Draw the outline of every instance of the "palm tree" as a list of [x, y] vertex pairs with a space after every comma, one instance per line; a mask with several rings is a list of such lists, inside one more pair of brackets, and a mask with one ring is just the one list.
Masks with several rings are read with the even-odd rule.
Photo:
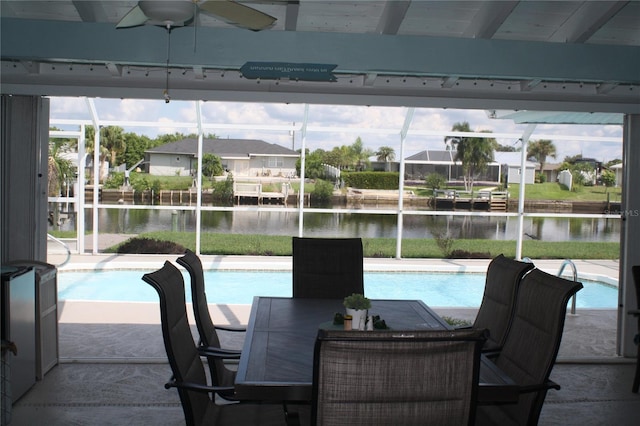
[[124, 135], [123, 134], [124, 130], [118, 126], [109, 126], [101, 128], [101, 144], [110, 153], [110, 163], [111, 167], [116, 167], [116, 158], [118, 154], [124, 153], [126, 147]]
[[[85, 152], [92, 158], [93, 158], [95, 143], [95, 130], [93, 126], [85, 126]], [[104, 174], [104, 164], [110, 153], [107, 149], [103, 143], [101, 143], [99, 149], [99, 159], [100, 163], [99, 174], [99, 181], [102, 181], [102, 177]]]
[[[68, 142], [63, 140], [58, 139], [49, 142], [48, 171], [48, 196], [52, 197], [56, 197], [60, 196], [63, 189], [68, 188], [74, 176], [74, 167], [73, 162], [62, 157], [61, 154], [68, 146]], [[50, 223], [55, 226], [59, 227], [59, 215], [58, 202], [53, 202], [50, 208]]]
[[[496, 142], [494, 138], [466, 137], [458, 138], [457, 151], [454, 160], [461, 162], [464, 175], [465, 190], [469, 191], [473, 191], [474, 175], [480, 173], [486, 170], [488, 165], [493, 159], [493, 153]], [[458, 131], [471, 132], [470, 128], [467, 122], [453, 124], [452, 131]]]
[[395, 160], [395, 152], [393, 148], [388, 146], [381, 146], [375, 154], [377, 156], [377, 160], [385, 162], [385, 170], [389, 170], [389, 163]]
[[69, 184], [69, 180], [74, 176], [73, 163], [60, 155], [64, 150], [64, 141], [60, 142], [57, 141], [50, 143], [50, 150], [48, 160], [48, 195], [54, 197], [59, 196], [63, 187]]
[[356, 141], [348, 148], [351, 153], [356, 170], [360, 171], [366, 167], [369, 163], [369, 157], [373, 155], [373, 151], [369, 149], [364, 147], [363, 143], [360, 137], [357, 137]]
[[539, 140], [537, 141], [532, 141], [528, 146], [527, 152], [527, 156], [535, 158], [540, 164], [540, 173], [543, 173], [543, 168], [547, 157], [550, 156], [556, 159], [556, 148], [551, 140]]

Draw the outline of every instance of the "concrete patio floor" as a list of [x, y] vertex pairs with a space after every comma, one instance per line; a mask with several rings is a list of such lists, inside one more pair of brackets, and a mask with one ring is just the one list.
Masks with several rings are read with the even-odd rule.
[[[12, 425], [183, 425], [184, 419], [176, 390], [163, 389], [171, 374], [166, 359], [159, 322], [159, 310], [156, 303], [91, 302], [61, 302], [59, 308], [60, 364], [53, 369], [13, 406]], [[562, 344], [551, 378], [562, 386], [561, 390], [548, 392], [540, 419], [539, 425], [636, 425], [640, 408], [640, 394], [632, 394], [631, 389], [636, 360], [616, 356], [616, 310], [578, 310], [576, 315], [567, 314]], [[160, 267], [165, 260], [175, 258], [167, 255], [147, 257], [78, 256], [62, 269], [80, 269], [92, 267], [117, 268]], [[397, 270], [400, 264], [404, 268], [446, 269], [478, 272], [486, 269], [487, 261], [377, 261], [365, 262], [365, 269]], [[233, 268], [245, 263], [261, 269], [290, 268], [290, 259], [236, 258], [212, 257], [203, 257], [205, 267]], [[213, 321], [223, 324], [247, 324], [250, 306], [245, 305], [210, 305]], [[577, 269], [585, 275], [617, 277], [617, 263], [608, 261], [595, 261], [588, 264], [579, 264]], [[472, 320], [477, 310], [433, 307], [440, 315]], [[241, 348], [243, 338], [228, 333], [220, 335], [225, 346]], [[539, 268], [555, 272], [559, 264], [551, 262], [536, 262]], [[197, 336], [194, 325], [191, 332]]]

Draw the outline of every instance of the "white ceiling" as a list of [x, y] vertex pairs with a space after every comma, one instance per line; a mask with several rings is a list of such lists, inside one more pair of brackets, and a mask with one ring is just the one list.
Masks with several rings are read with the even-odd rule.
[[[171, 33], [169, 91], [173, 99], [298, 102], [446, 107], [640, 113], [640, 1], [336, 1], [302, 0], [298, 1], [250, 1], [242, 3], [278, 18], [274, 26], [259, 33], [237, 28], [211, 16], [200, 14], [196, 27], [174, 29]], [[4, 1], [0, 2], [2, 59], [1, 80], [3, 93], [144, 98], [161, 98], [167, 83], [168, 38], [166, 29], [149, 26], [115, 30], [116, 23], [137, 3], [133, 1]], [[335, 64], [336, 82], [244, 79], [239, 67], [251, 61], [296, 63]]]

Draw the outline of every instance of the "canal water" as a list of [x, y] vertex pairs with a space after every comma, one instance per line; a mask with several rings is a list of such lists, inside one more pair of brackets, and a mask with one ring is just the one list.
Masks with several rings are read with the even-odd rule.
[[[403, 238], [428, 238], [448, 232], [453, 239], [482, 239], [515, 240], [517, 232], [517, 218], [511, 217], [443, 216], [405, 215], [403, 219]], [[304, 236], [382, 238], [395, 238], [397, 234], [397, 215], [379, 214], [363, 214], [336, 212], [326, 213], [304, 212]], [[258, 234], [273, 235], [297, 235], [299, 212], [275, 211], [202, 211], [202, 232], [209, 233]], [[596, 218], [524, 218], [524, 237], [546, 241], [583, 241], [620, 242], [620, 220]], [[113, 233], [136, 234], [150, 231], [173, 230], [195, 232], [196, 213], [192, 211], [121, 209], [99, 209], [99, 233]], [[75, 230], [74, 216], [70, 216], [61, 226], [60, 230]], [[87, 209], [85, 217], [85, 229], [89, 231], [93, 229], [91, 212]]]

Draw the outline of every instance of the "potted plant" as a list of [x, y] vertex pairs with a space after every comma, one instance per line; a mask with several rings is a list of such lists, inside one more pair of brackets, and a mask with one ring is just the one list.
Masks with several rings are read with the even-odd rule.
[[343, 305], [345, 306], [347, 315], [351, 315], [352, 319], [352, 325], [353, 329], [364, 330], [365, 325], [368, 312], [368, 310], [371, 306], [371, 301], [362, 294], [354, 293], [353, 294], [344, 298]]

